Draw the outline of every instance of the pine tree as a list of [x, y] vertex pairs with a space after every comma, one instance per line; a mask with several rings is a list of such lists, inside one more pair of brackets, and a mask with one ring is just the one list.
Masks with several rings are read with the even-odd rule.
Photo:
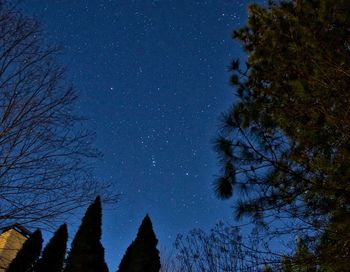
[[66, 247], [68, 236], [67, 227], [66, 223], [60, 226], [46, 246], [43, 251], [42, 256], [37, 263], [34, 268], [34, 272], [61, 272], [63, 267], [66, 251]]
[[64, 272], [108, 272], [108, 268], [104, 259], [104, 249], [100, 241], [102, 233], [101, 229], [102, 221], [102, 210], [100, 197], [97, 197], [95, 201], [88, 208], [82, 220], [82, 222], [73, 240], [71, 249], [68, 255]]
[[320, 241], [316, 249], [316, 253], [322, 272], [349, 271], [349, 259], [350, 245], [349, 241], [350, 239], [349, 235], [350, 231], [350, 217], [345, 219], [335, 220], [336, 217], [334, 217], [331, 223], [321, 236]]
[[147, 214], [141, 224], [138, 231], [136, 238], [127, 249], [125, 254], [123, 257], [119, 266], [118, 272], [159, 272], [161, 267], [159, 253], [158, 249], [156, 248], [158, 241], [153, 230], [152, 223], [149, 216]]
[[22, 247], [19, 251], [16, 256], [10, 264], [6, 271], [7, 272], [26, 272], [31, 271], [31, 270], [38, 259], [40, 255], [43, 241], [41, 231], [37, 229], [25, 242]]
[[[350, 266], [350, 240], [348, 224], [350, 220], [350, 110], [350, 11], [350, 0], [298, 0], [278, 1], [270, 0], [267, 5], [252, 4], [249, 8], [249, 16], [246, 25], [234, 32], [234, 38], [242, 43], [244, 49], [247, 54], [246, 65], [240, 65], [238, 60], [233, 61], [231, 82], [235, 86], [237, 95], [231, 110], [224, 117], [224, 126], [219, 135], [216, 146], [223, 167], [221, 175], [216, 184], [216, 191], [221, 198], [229, 198], [235, 196], [235, 211], [238, 218], [247, 216], [255, 223], [267, 226], [267, 221], [276, 223], [268, 225], [271, 234], [288, 233], [302, 231], [317, 239], [327, 230], [325, 241], [329, 241], [323, 251], [323, 257], [331, 261], [332, 267], [339, 267], [335, 262], [343, 262], [342, 267]], [[341, 247], [341, 252], [336, 260], [331, 252], [338, 252]], [[277, 223], [281, 218], [290, 225]]]
[[282, 260], [281, 272], [312, 272], [323, 271], [317, 269], [317, 265], [315, 265], [314, 255], [311, 253], [307, 245], [307, 243], [298, 237], [296, 244], [296, 248], [295, 253], [293, 256], [289, 257], [284, 257]]
[[272, 272], [272, 269], [267, 265], [265, 265], [262, 271], [263, 272]]

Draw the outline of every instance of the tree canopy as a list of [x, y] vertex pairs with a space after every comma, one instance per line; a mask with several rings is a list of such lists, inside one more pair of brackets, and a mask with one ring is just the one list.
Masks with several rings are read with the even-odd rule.
[[43, 239], [42, 240], [42, 235], [40, 230], [36, 230], [24, 243], [22, 247], [18, 252], [16, 256], [12, 261], [6, 270], [6, 272], [25, 272], [32, 271], [32, 269], [39, 257], [40, 257]]
[[34, 272], [61, 272], [63, 267], [65, 258], [66, 250], [66, 246], [68, 237], [67, 226], [66, 224], [62, 224], [58, 229], [45, 247], [42, 253], [41, 257], [34, 267]]
[[141, 224], [138, 231], [136, 238], [127, 249], [126, 252], [121, 261], [117, 272], [159, 272], [161, 267], [159, 253], [158, 249], [156, 248], [158, 241], [155, 235], [150, 217], [146, 215]]
[[[224, 124], [216, 143], [216, 147], [222, 167], [222, 172], [215, 185], [218, 196], [225, 199], [235, 195], [236, 203], [235, 211], [238, 218], [247, 214], [254, 222], [269, 228], [273, 220], [287, 218], [291, 224], [276, 225], [275, 234], [301, 232], [318, 237], [326, 232], [333, 233], [331, 242], [341, 248], [348, 247], [350, 240], [348, 223], [350, 216], [350, 113], [349, 109], [350, 103], [350, 26], [349, 0], [291, 0], [282, 2], [269, 1], [267, 6], [253, 5], [249, 6], [249, 18], [245, 26], [234, 32], [234, 38], [242, 44], [247, 56], [245, 65], [241, 65], [239, 60], [233, 60], [231, 67], [232, 73], [231, 82], [236, 88], [236, 99], [230, 111], [224, 115]], [[349, 258], [347, 253], [341, 258]]]
[[100, 241], [102, 233], [101, 227], [102, 223], [102, 215], [101, 200], [98, 196], [93, 203], [88, 208], [82, 220], [82, 222], [72, 242], [71, 249], [68, 255], [64, 272], [108, 272], [108, 268], [104, 259], [104, 249]]

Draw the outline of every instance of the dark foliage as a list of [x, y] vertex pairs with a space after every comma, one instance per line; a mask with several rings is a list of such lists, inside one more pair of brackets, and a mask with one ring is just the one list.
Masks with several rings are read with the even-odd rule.
[[102, 210], [100, 197], [97, 197], [95, 201], [88, 208], [82, 220], [82, 222], [73, 240], [70, 252], [69, 252], [64, 272], [108, 272], [108, 268], [104, 259], [104, 249], [100, 241], [101, 240]]
[[66, 224], [62, 224], [59, 228], [54, 235], [50, 240], [44, 249], [41, 257], [37, 263], [34, 268], [34, 272], [60, 272], [62, 271], [65, 258], [66, 251], [66, 247], [68, 236], [67, 228]]
[[284, 272], [330, 272], [334, 270], [327, 271], [322, 268], [318, 268], [315, 264], [315, 259], [314, 261], [315, 256], [313, 255], [308, 247], [307, 242], [302, 240], [299, 237], [296, 243], [296, 248], [295, 252], [293, 256], [287, 257], [286, 256], [282, 259], [281, 266], [281, 271]]
[[[237, 91], [237, 100], [233, 107], [225, 116], [225, 122], [216, 146], [218, 150], [223, 171], [216, 187], [217, 191], [223, 199], [235, 195], [237, 200], [236, 213], [237, 217], [248, 216], [256, 223], [271, 229], [273, 220], [289, 218], [282, 224], [274, 224], [273, 235], [299, 233], [316, 238], [310, 245], [310, 250], [317, 255], [321, 250], [325, 255], [318, 257], [318, 262], [329, 262], [332, 267], [343, 262], [342, 271], [350, 256], [350, 232], [348, 226], [350, 215], [350, 93], [350, 2], [346, 0], [292, 0], [288, 1], [270, 1], [266, 7], [255, 5], [249, 6], [249, 19], [245, 26], [234, 32], [234, 38], [242, 43], [248, 56], [245, 68], [236, 61], [232, 63], [232, 83]], [[339, 258], [330, 257], [332, 252]], [[323, 236], [322, 242], [318, 241], [319, 236]], [[234, 192], [243, 190], [244, 194]]]
[[161, 267], [160, 262], [159, 252], [157, 248], [156, 248], [158, 241], [153, 230], [152, 223], [148, 215], [146, 215], [141, 224], [138, 231], [136, 238], [127, 249], [126, 253], [123, 257], [119, 266], [118, 272], [159, 272]]
[[25, 242], [22, 247], [19, 251], [14, 259], [10, 264], [6, 271], [7, 272], [26, 272], [31, 271], [34, 265], [38, 259], [41, 253], [42, 244], [43, 240], [42, 239], [42, 235], [40, 230], [36, 230]]

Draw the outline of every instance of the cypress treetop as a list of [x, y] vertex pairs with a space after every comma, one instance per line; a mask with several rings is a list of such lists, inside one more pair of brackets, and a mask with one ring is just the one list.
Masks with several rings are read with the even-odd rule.
[[100, 241], [101, 237], [102, 211], [100, 196], [92, 203], [88, 208], [82, 220], [82, 222], [73, 240], [71, 249], [68, 256], [64, 272], [108, 272], [108, 268], [104, 259], [104, 249]]
[[127, 249], [127, 250], [119, 266], [118, 272], [159, 272], [161, 267], [159, 253], [158, 249], [156, 248], [158, 241], [154, 232], [152, 224], [150, 217], [146, 215], [141, 224], [138, 231], [136, 238]]
[[38, 259], [40, 255], [43, 241], [41, 232], [38, 228], [30, 237], [28, 240], [26, 240], [22, 247], [19, 251], [16, 256], [10, 264], [6, 271], [7, 272], [25, 272], [30, 271]]
[[66, 252], [66, 247], [68, 236], [67, 227], [66, 223], [60, 226], [46, 246], [42, 254], [42, 256], [35, 266], [34, 271], [37, 272], [61, 272], [62, 270]]

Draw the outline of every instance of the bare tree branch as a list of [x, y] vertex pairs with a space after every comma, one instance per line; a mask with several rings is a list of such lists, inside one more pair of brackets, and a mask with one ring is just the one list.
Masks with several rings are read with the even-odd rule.
[[75, 113], [74, 108], [77, 98], [74, 88], [65, 81], [65, 69], [56, 61], [61, 50], [59, 45], [46, 45], [42, 31], [38, 22], [21, 14], [16, 8], [12, 7], [5, 1], [0, 1], [0, 7], [0, 227], [6, 225], [15, 223], [37, 225], [52, 225], [56, 217], [73, 212], [77, 208], [84, 206], [99, 194], [107, 200], [116, 200], [117, 196], [109, 193], [110, 184], [92, 179], [91, 168], [92, 159], [100, 156], [99, 152], [90, 145], [95, 135], [83, 127], [83, 118]]

